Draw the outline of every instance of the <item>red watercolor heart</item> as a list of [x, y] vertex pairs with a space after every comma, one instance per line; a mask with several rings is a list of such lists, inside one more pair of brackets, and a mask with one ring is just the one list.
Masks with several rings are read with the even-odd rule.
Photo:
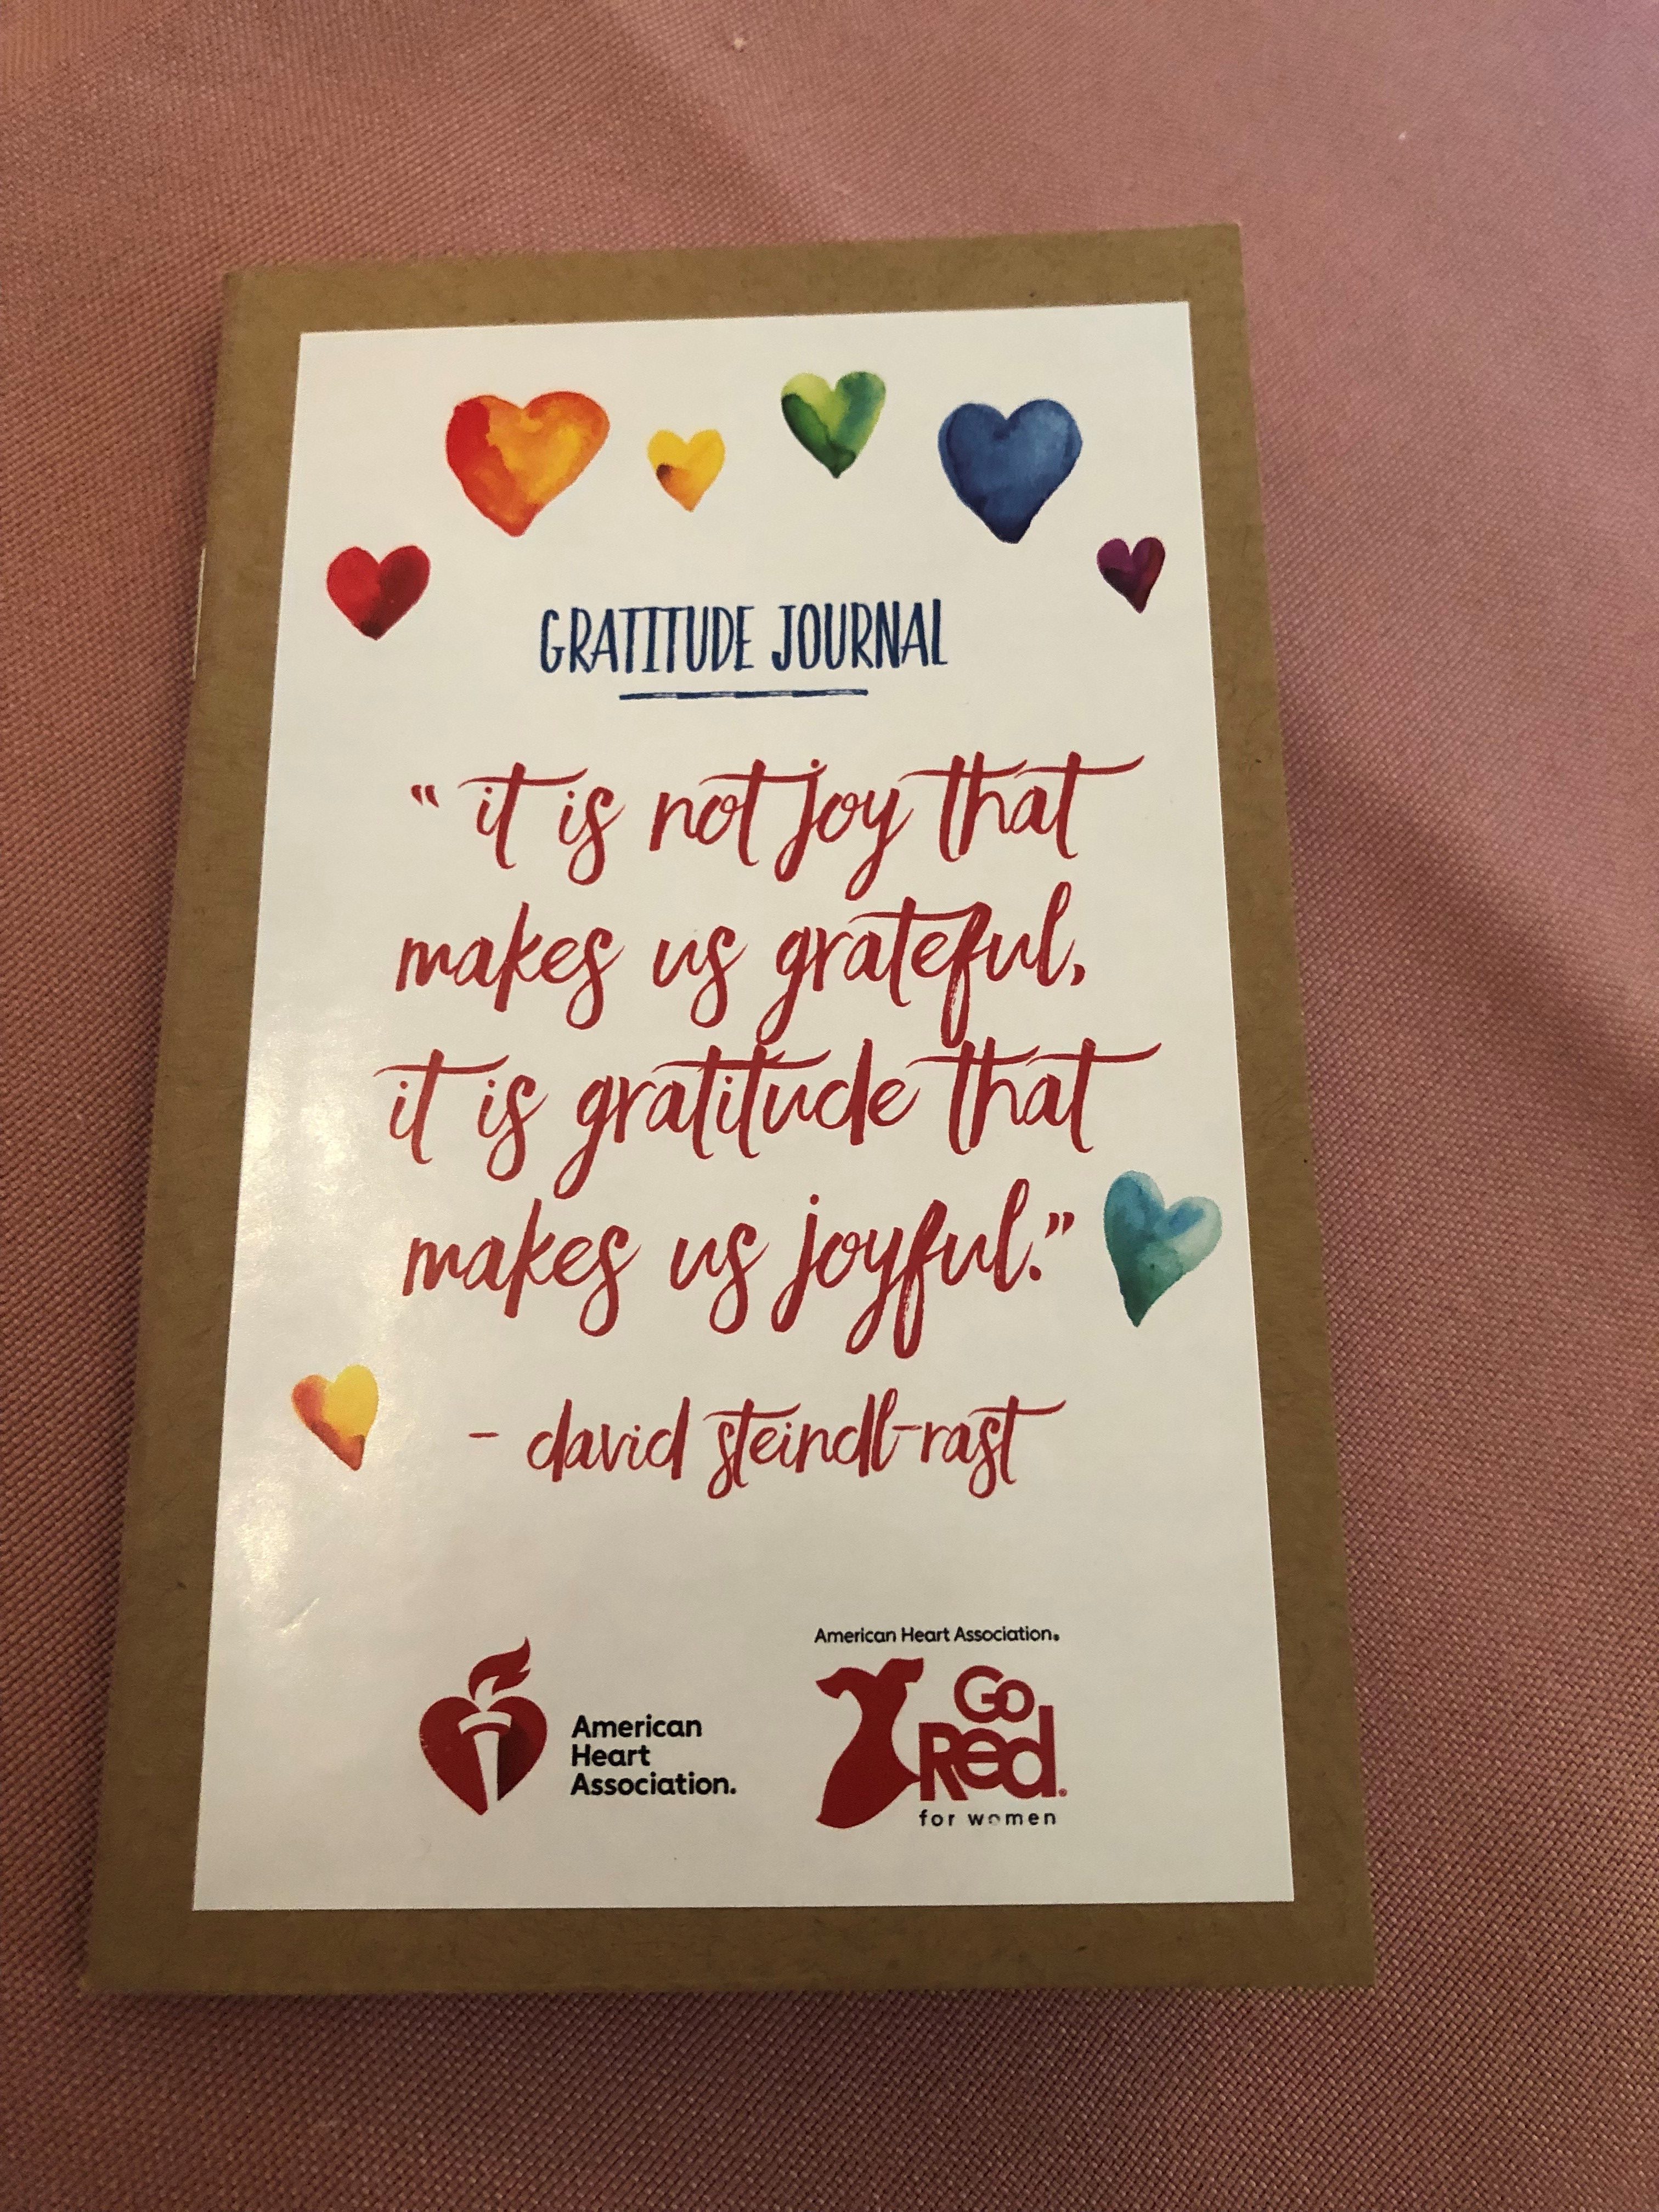
[[380, 639], [418, 602], [427, 588], [431, 568], [428, 556], [416, 545], [398, 547], [380, 562], [362, 547], [350, 547], [335, 557], [326, 573], [326, 587], [331, 601], [361, 633], [372, 639]]
[[1143, 612], [1166, 559], [1164, 545], [1158, 538], [1150, 537], [1139, 540], [1132, 550], [1121, 538], [1109, 541], [1098, 550], [1097, 559], [1100, 574], [1108, 585], [1129, 602], [1137, 613]]

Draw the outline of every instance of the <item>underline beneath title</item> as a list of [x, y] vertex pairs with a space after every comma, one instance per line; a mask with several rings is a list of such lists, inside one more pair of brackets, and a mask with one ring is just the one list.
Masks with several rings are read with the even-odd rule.
[[619, 701], [726, 699], [742, 700], [790, 698], [794, 699], [859, 696], [869, 696], [867, 687], [845, 687], [842, 688], [640, 691], [618, 695]]

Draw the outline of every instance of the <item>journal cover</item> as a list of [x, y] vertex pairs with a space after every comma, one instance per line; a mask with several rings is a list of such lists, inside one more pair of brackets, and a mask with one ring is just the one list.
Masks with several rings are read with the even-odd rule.
[[90, 1972], [99, 1987], [230, 1990], [1362, 1980], [1370, 1958], [1328, 1385], [1237, 236], [1212, 231], [248, 273], [229, 286], [155, 1133], [124, 1589]]

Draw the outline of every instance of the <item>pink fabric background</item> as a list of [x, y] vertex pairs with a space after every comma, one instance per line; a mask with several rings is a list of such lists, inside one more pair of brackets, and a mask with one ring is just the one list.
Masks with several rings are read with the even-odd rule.
[[[4, 29], [4, 2053], [0, 2203], [7, 2212], [473, 2212], [473, 2208], [1639, 2212], [1657, 2203], [1655, 1463], [1659, 1460], [1656, 671], [1659, 605], [1658, 8], [1638, 0], [12, 0]], [[1252, 312], [1328, 1251], [1382, 1978], [1372, 1994], [149, 2002], [77, 1992], [112, 1632], [143, 1176], [221, 279], [255, 261], [1237, 221]]]

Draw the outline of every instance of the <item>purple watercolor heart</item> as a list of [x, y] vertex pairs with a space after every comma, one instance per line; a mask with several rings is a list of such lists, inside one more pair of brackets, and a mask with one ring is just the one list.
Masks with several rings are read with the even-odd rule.
[[1097, 556], [1097, 567], [1104, 581], [1127, 601], [1137, 613], [1143, 612], [1165, 562], [1165, 548], [1159, 539], [1149, 536], [1138, 542], [1132, 551], [1124, 539], [1115, 538], [1101, 546]]

